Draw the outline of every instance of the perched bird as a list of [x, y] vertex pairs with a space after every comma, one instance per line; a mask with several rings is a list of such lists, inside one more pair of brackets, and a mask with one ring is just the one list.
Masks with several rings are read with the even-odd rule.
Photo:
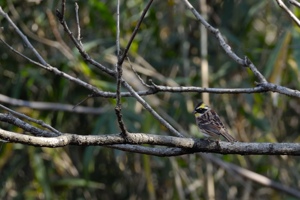
[[217, 113], [208, 106], [202, 102], [201, 102], [195, 107], [194, 112], [193, 112], [195, 116], [196, 122], [201, 132], [207, 137], [219, 140], [219, 135], [223, 136], [226, 140], [230, 142], [233, 142], [238, 141], [232, 137], [227, 131], [224, 125], [221, 121], [220, 118]]

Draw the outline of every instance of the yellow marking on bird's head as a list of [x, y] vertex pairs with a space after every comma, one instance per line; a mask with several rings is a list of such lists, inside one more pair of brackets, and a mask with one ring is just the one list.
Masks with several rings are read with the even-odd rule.
[[202, 102], [198, 105], [197, 109], [198, 108], [203, 109], [207, 108], [207, 105]]
[[202, 102], [200, 102], [195, 108], [193, 113], [195, 114], [195, 118], [196, 117], [200, 116], [208, 110], [209, 110], [209, 107], [205, 104]]

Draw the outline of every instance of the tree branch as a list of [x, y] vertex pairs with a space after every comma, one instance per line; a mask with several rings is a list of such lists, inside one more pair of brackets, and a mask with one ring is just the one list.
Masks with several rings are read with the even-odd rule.
[[[258, 85], [262, 86], [265, 90], [271, 91], [275, 91], [286, 95], [300, 98], [300, 91], [296, 90], [292, 90], [283, 86], [276, 85], [268, 82], [265, 78], [259, 71], [253, 63], [246, 57], [242, 59], [233, 52], [231, 48], [225, 41], [219, 30], [210, 25], [196, 10], [189, 2], [188, 0], [183, 0], [187, 6], [198, 20], [212, 33], [213, 33], [219, 42], [220, 46], [222, 47], [226, 54], [236, 62], [241, 65], [247, 67], [249, 67], [254, 74], [258, 79], [259, 81]], [[282, 2], [281, 0], [276, 0], [279, 4], [281, 6], [285, 9], [290, 12]], [[297, 21], [298, 26], [300, 25], [299, 21], [299, 25]]]
[[122, 58], [120, 47], [120, 42], [119, 44], [120, 38], [120, 14], [120, 1], [118, 0], [117, 3], [117, 35], [116, 42], [117, 52], [118, 62], [116, 63], [117, 75], [117, 79], [116, 98], [117, 102], [116, 103], [115, 111], [117, 118], [118, 124], [121, 131], [121, 135], [125, 138], [128, 134], [126, 127], [122, 118], [122, 114], [121, 112], [122, 108], [121, 101], [121, 81], [123, 73], [121, 58]]
[[[79, 51], [83, 58], [89, 63], [95, 66], [102, 71], [106, 73], [114, 78], [117, 78], [117, 73], [114, 71], [107, 68], [94, 60], [85, 52], [71, 32], [68, 27], [64, 19], [64, 16], [62, 16], [59, 10], [56, 10], [57, 16], [65, 31], [66, 31], [76, 47]], [[129, 91], [131, 95], [137, 99], [143, 106], [148, 111], [162, 124], [173, 134], [182, 137], [182, 135], [154, 110], [152, 108], [134, 89], [122, 78], [121, 80], [121, 84]]]
[[1, 108], [18, 117], [21, 118], [25, 119], [29, 121], [37, 124], [42, 126], [42, 127], [46, 128], [51, 131], [57, 134], [57, 135], [61, 135], [62, 133], [51, 126], [45, 123], [41, 120], [37, 120], [25, 115], [25, 114], [20, 113], [10, 109], [0, 104], [0, 108]]
[[42, 130], [31, 125], [16, 117], [9, 113], [5, 114], [1, 114], [0, 112], [0, 121], [6, 122], [10, 124], [12, 124], [23, 129], [23, 130], [31, 133], [36, 136], [50, 137], [54, 137], [60, 135], [60, 133], [56, 132], [51, 132], [44, 130]]
[[101, 114], [107, 111], [107, 107], [98, 108], [81, 106], [76, 106], [74, 109], [74, 106], [70, 104], [53, 103], [49, 102], [31, 101], [22, 100], [6, 96], [7, 95], [0, 94], [0, 102], [8, 104], [14, 106], [27, 107], [32, 109], [43, 110], [60, 111], [76, 113], [95, 114]]
[[300, 3], [298, 1], [294, 0], [289, 0], [289, 3], [299, 8], [300, 8]]
[[[228, 171], [233, 171], [241, 176], [265, 186], [273, 188], [284, 192], [290, 195], [300, 198], [300, 192], [296, 189], [282, 184], [274, 181], [266, 177], [252, 171], [245, 169], [233, 164], [224, 161], [212, 155], [208, 154], [200, 154], [201, 157], [214, 163]], [[178, 148], [164, 148], [154, 147], [156, 148], [135, 145], [123, 144], [118, 144], [116, 145], [107, 145], [107, 147], [120, 150], [129, 152], [146, 154], [151, 155], [162, 157], [178, 156], [181, 155], [189, 154], [192, 152], [188, 149]]]
[[[300, 27], [300, 20], [293, 14], [294, 13], [290, 11], [288, 7], [284, 4], [282, 0], [276, 0], [276, 1], [279, 6], [280, 7], [284, 10], [295, 23]], [[293, 1], [290, 1], [290, 3], [295, 4], [293, 5], [299, 6], [299, 1], [297, 4]]]
[[230, 163], [225, 162], [220, 159], [208, 154], [201, 154], [201, 156], [218, 165], [224, 168], [224, 169], [232, 171], [237, 174], [250, 180], [258, 183], [265, 186], [272, 188], [276, 190], [282, 191], [290, 195], [300, 198], [300, 192], [298, 189], [290, 187], [284, 184], [274, 181], [273, 180], [262, 175], [249, 170]]
[[125, 138], [118, 134], [100, 135], [88, 135], [66, 134], [56, 137], [46, 138], [19, 134], [0, 129], [0, 139], [15, 143], [22, 143], [35, 146], [52, 147], [62, 147], [68, 145], [91, 146], [91, 145], [100, 146], [119, 144], [123, 144], [140, 145], [145, 144], [156, 145], [160, 145], [172, 147], [176, 147], [178, 148], [166, 149], [157, 149], [151, 153], [146, 151], [143, 153], [159, 156], [176, 156], [186, 154], [190, 154], [200, 152], [226, 154], [255, 155], [292, 155], [296, 156], [300, 155], [300, 144], [296, 143], [244, 143], [238, 142], [232, 143], [219, 141], [219, 145], [217, 142], [200, 139], [184, 138], [177, 137], [156, 135], [141, 133], [131, 133]]

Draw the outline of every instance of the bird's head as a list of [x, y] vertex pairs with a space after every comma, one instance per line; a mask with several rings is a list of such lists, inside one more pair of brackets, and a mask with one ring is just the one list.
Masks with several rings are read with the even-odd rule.
[[211, 109], [205, 104], [201, 101], [202, 102], [198, 103], [193, 112], [195, 116], [195, 117], [199, 117], [203, 115], [203, 114], [209, 110]]

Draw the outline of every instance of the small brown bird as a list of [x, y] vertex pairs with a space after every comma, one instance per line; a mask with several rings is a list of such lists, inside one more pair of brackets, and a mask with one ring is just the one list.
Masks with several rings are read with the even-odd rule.
[[200, 130], [204, 136], [215, 139], [219, 140], [220, 135], [224, 137], [227, 141], [232, 142], [236, 142], [237, 140], [232, 137], [227, 131], [224, 125], [221, 121], [220, 118], [217, 113], [201, 101], [195, 108], [194, 113], [196, 120], [196, 122]]

